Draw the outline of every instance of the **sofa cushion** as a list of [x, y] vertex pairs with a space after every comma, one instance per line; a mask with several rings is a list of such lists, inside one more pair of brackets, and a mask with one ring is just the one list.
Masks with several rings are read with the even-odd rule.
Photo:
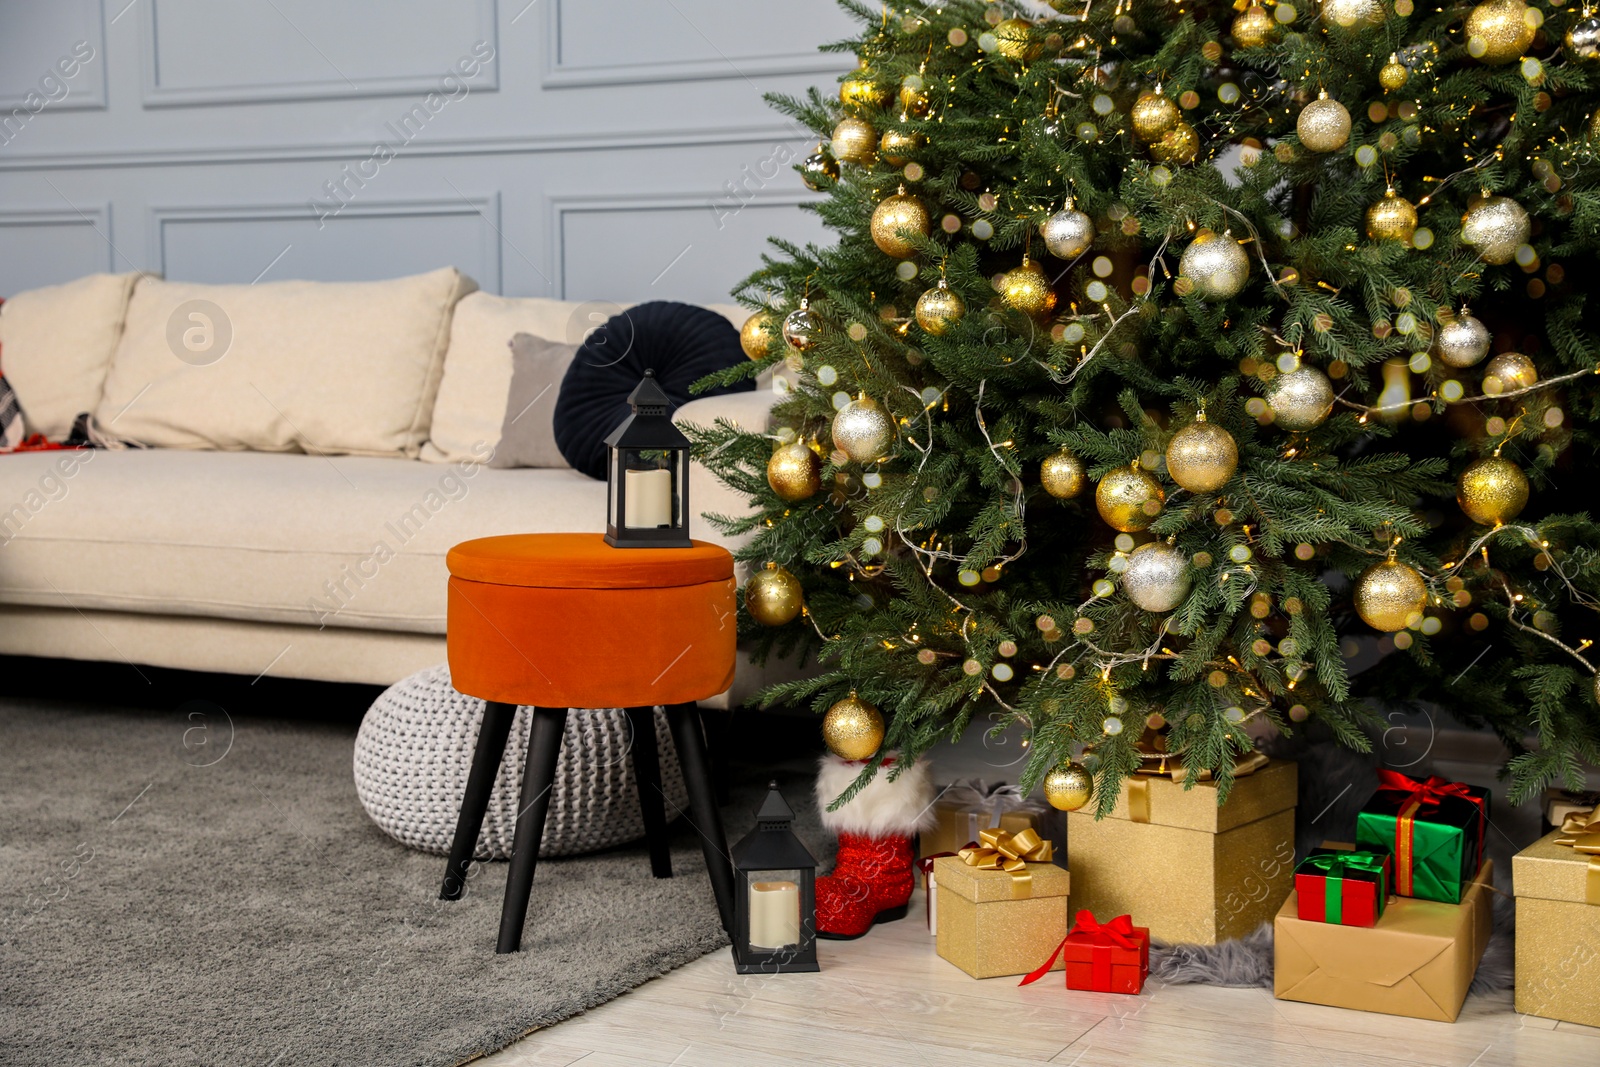
[[416, 456], [426, 439], [455, 303], [476, 285], [451, 267], [425, 274], [378, 282], [334, 283], [291, 281], [253, 285], [205, 285], [148, 280], [136, 289], [96, 414], [107, 431], [142, 444], [173, 448]]
[[502, 469], [521, 467], [569, 467], [556, 442], [553, 427], [553, 411], [562, 380], [579, 346], [545, 339], [528, 333], [517, 333], [511, 343], [513, 373], [500, 435], [489, 466]]
[[605, 520], [605, 486], [569, 469], [490, 470], [478, 462], [442, 466], [388, 458], [150, 450], [26, 453], [0, 457], [0, 603], [171, 615], [189, 615], [334, 627], [444, 634], [446, 614], [446, 552], [461, 541], [500, 533], [602, 531]]
[[0, 368], [16, 393], [30, 433], [41, 433], [54, 440], [66, 437], [79, 413], [94, 411], [100, 400], [107, 372], [122, 333], [130, 296], [140, 274], [95, 274], [66, 283], [19, 293], [0, 306]]

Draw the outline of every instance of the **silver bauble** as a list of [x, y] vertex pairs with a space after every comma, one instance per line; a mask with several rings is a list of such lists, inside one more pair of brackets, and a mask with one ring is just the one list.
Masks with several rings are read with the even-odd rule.
[[1463, 309], [1456, 318], [1440, 327], [1436, 340], [1436, 355], [1443, 364], [1454, 368], [1467, 368], [1479, 363], [1488, 353], [1491, 342], [1490, 333], [1482, 322]]
[[820, 319], [810, 308], [808, 301], [803, 299], [799, 307], [793, 310], [784, 318], [781, 328], [781, 333], [786, 343], [798, 351], [804, 352], [814, 347], [820, 339], [821, 327]]
[[1531, 231], [1531, 224], [1527, 211], [1515, 200], [1502, 196], [1492, 196], [1471, 205], [1462, 218], [1461, 235], [1462, 242], [1475, 248], [1481, 259], [1488, 263], [1498, 265], [1510, 262], [1519, 246], [1527, 242]]
[[1129, 556], [1122, 577], [1122, 589], [1135, 605], [1147, 611], [1156, 612], [1170, 611], [1183, 601], [1190, 591], [1191, 580], [1188, 574], [1189, 558], [1181, 551], [1167, 543], [1155, 542], [1139, 546]]
[[1074, 209], [1070, 199], [1062, 210], [1050, 216], [1040, 227], [1040, 233], [1050, 254], [1065, 260], [1071, 260], [1082, 254], [1091, 247], [1095, 238], [1095, 230], [1091, 216]]
[[1583, 18], [1572, 24], [1566, 32], [1564, 40], [1566, 53], [1581, 62], [1592, 62], [1600, 58], [1600, 18], [1592, 17]]
[[832, 438], [834, 446], [844, 452], [850, 459], [860, 463], [869, 463], [880, 459], [888, 450], [893, 438], [893, 422], [888, 413], [875, 401], [863, 395], [845, 405], [835, 416], [832, 423]]
[[1192, 281], [1196, 293], [1206, 300], [1224, 300], [1232, 297], [1240, 291], [1248, 279], [1250, 268], [1248, 255], [1240, 244], [1228, 234], [1219, 235], [1208, 229], [1203, 228], [1198, 231], [1180, 259], [1180, 275]]
[[1309, 365], [1302, 365], [1295, 370], [1275, 376], [1267, 386], [1266, 399], [1274, 414], [1274, 421], [1282, 428], [1293, 431], [1310, 430], [1324, 422], [1330, 413], [1334, 402], [1334, 391], [1331, 382], [1323, 372]]

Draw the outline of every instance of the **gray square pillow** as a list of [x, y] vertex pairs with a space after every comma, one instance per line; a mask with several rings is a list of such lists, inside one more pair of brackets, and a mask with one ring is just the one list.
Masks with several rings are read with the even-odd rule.
[[548, 468], [570, 467], [557, 447], [553, 427], [553, 412], [562, 381], [579, 345], [552, 341], [526, 333], [518, 333], [510, 341], [513, 369], [500, 441], [489, 464], [493, 468], [539, 467]]

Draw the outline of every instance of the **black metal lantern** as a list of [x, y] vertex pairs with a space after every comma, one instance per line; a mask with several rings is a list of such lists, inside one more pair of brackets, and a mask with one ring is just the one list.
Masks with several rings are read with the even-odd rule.
[[790, 829], [794, 813], [772, 782], [757, 816], [757, 827], [734, 846], [731, 851], [736, 881], [733, 940], [733, 953], [738, 973], [818, 972], [815, 942], [815, 860]]
[[604, 441], [609, 449], [607, 543], [618, 548], [690, 548], [688, 475], [690, 442], [671, 421], [670, 400], [654, 379], [653, 371], [647, 370], [644, 378], [628, 398], [633, 411]]

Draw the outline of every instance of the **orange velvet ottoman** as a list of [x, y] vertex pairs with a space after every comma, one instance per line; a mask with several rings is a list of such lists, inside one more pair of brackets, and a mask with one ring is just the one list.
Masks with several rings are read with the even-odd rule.
[[698, 701], [721, 693], [732, 684], [736, 656], [735, 589], [732, 557], [726, 550], [697, 540], [687, 549], [617, 549], [597, 534], [534, 534], [491, 537], [461, 543], [448, 552], [448, 660], [456, 690], [487, 701], [440, 897], [459, 899], [518, 704], [534, 709], [497, 952], [518, 951], [568, 709], [625, 707], [634, 736], [631, 748], [653, 873], [670, 878], [671, 871], [652, 708], [665, 707], [724, 928], [731, 919], [733, 876], [709, 771]]

